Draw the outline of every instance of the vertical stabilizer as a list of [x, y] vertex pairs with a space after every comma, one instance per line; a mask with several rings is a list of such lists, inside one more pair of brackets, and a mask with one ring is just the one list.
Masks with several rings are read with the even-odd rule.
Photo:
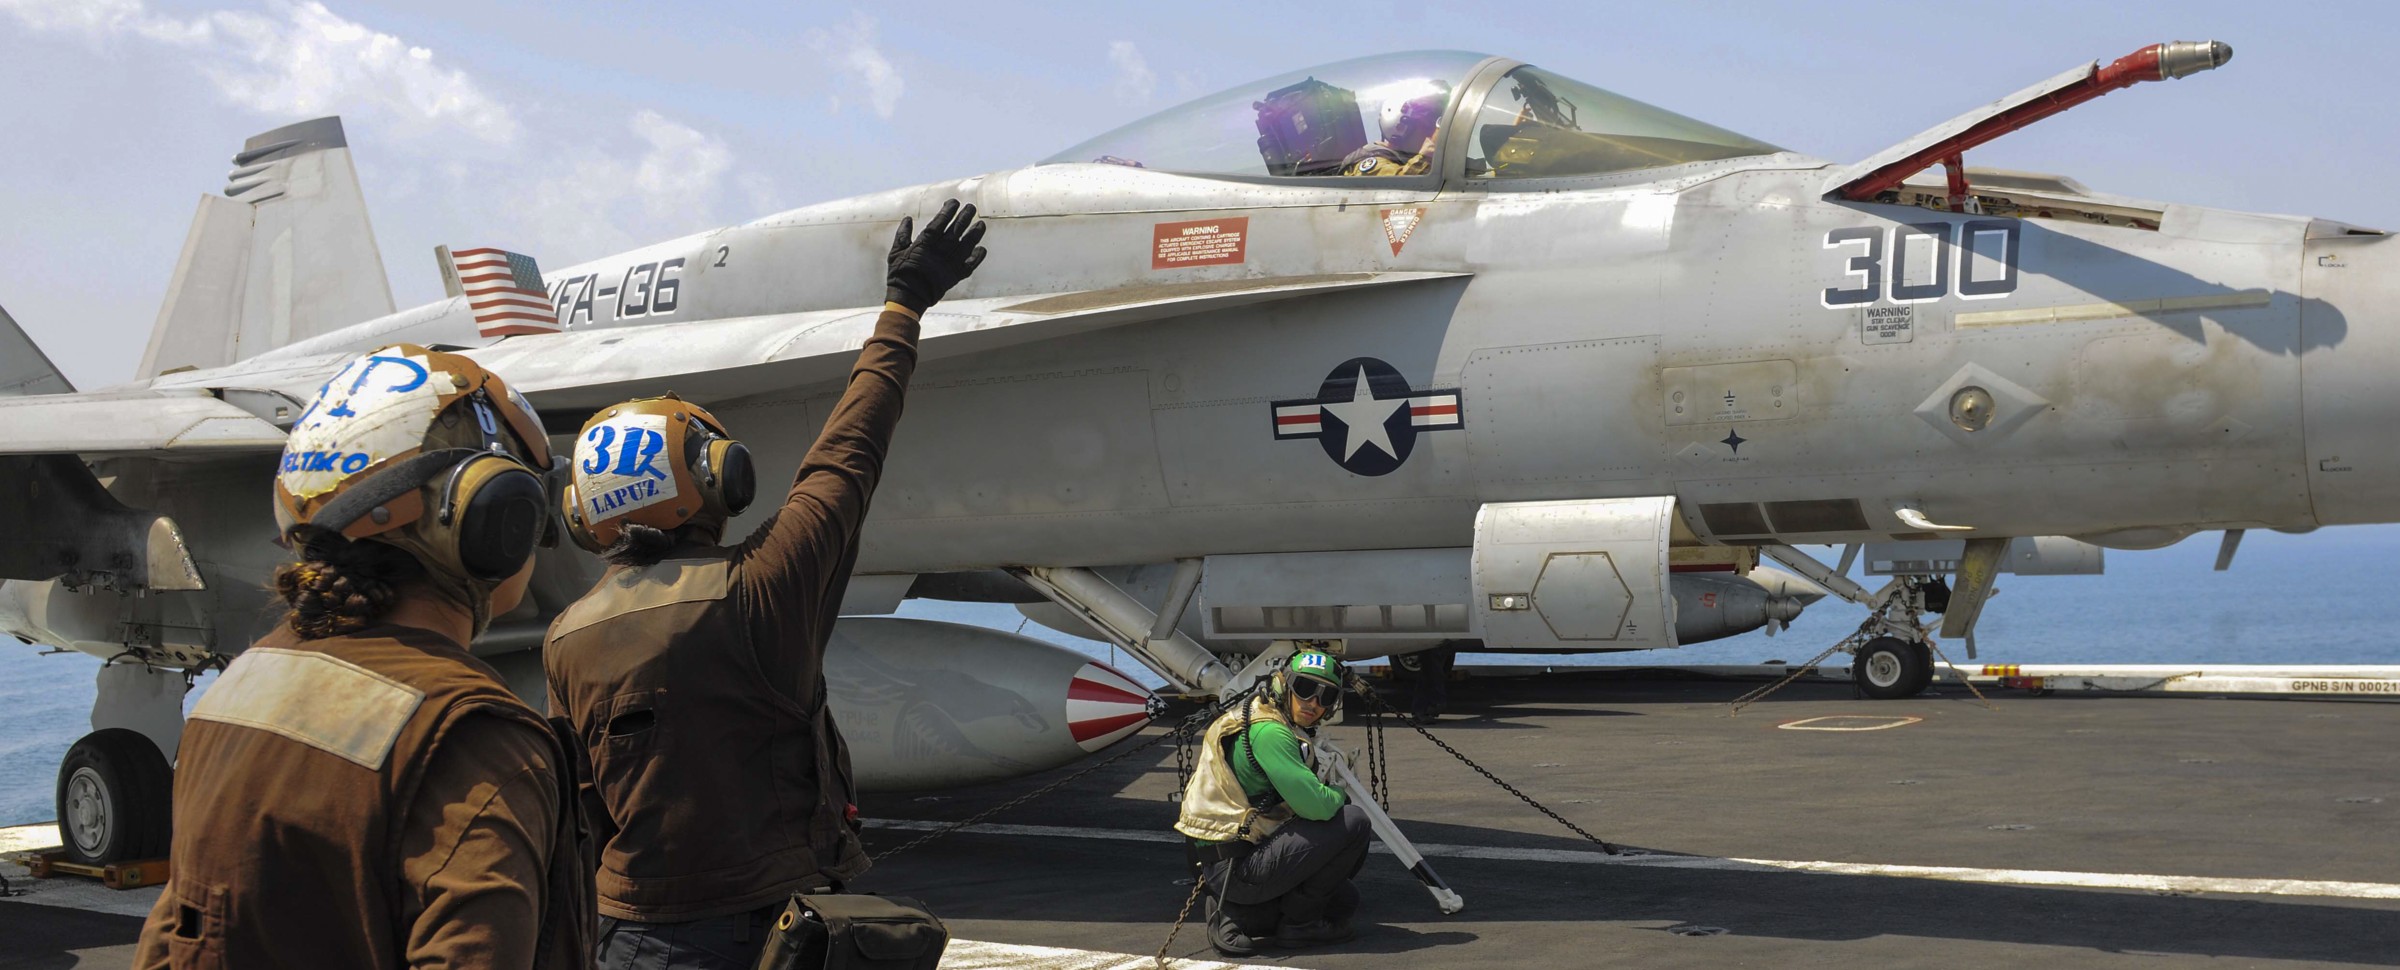
[[15, 396], [66, 393], [75, 391], [72, 385], [4, 309], [0, 307], [0, 396]]
[[339, 118], [326, 116], [253, 136], [235, 158], [223, 195], [203, 196], [184, 246], [137, 378], [181, 368], [218, 366], [393, 312], [390, 290]]

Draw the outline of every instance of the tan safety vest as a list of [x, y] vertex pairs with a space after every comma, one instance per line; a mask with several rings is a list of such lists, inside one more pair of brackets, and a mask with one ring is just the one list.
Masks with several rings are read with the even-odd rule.
[[[1227, 757], [1228, 741], [1246, 728], [1244, 711], [1237, 709], [1220, 716], [1205, 733], [1197, 767], [1182, 794], [1180, 816], [1174, 828], [1189, 837], [1211, 841], [1229, 841], [1241, 833], [1243, 820], [1250, 810], [1250, 801]], [[1258, 843], [1293, 815], [1289, 806], [1279, 802], [1274, 808], [1260, 812], [1250, 825], [1247, 840]], [[1256, 697], [1248, 702], [1254, 720], [1279, 723], [1290, 729], [1292, 724], [1276, 706]], [[1303, 741], [1304, 759], [1307, 750]]]

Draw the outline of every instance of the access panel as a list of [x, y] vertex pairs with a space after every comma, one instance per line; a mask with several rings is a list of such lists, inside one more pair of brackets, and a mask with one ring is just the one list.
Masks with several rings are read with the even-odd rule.
[[1675, 506], [1673, 497], [1629, 498], [1486, 504], [1478, 513], [1475, 532], [1472, 603], [1485, 644], [1492, 649], [1646, 649], [1676, 646], [1673, 605], [1668, 586], [1668, 551]]

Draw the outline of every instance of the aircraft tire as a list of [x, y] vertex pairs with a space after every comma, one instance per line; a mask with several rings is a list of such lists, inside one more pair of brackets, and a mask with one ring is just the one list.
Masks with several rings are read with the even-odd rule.
[[1875, 637], [1861, 647], [1853, 659], [1851, 668], [1854, 684], [1866, 697], [1879, 700], [1902, 699], [1916, 696], [1930, 684], [1932, 669], [1929, 649], [1923, 645], [1892, 637]]
[[166, 856], [171, 838], [172, 769], [150, 738], [129, 729], [111, 728], [90, 733], [71, 747], [61, 765], [56, 789], [56, 809], [62, 844], [71, 862], [98, 865]]

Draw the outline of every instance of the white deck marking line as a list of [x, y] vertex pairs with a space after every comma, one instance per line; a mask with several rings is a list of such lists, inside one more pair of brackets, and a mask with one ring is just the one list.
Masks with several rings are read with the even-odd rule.
[[[939, 964], [941, 970], [1103, 970], [1155, 970], [1152, 956], [1065, 948], [997, 943], [966, 940], [951, 940]], [[1238, 970], [1242, 965], [1213, 961], [1170, 959], [1169, 966], [1178, 970]]]
[[43, 822], [24, 825], [0, 828], [0, 854], [61, 847], [60, 832], [54, 822]]
[[[1883, 730], [1920, 723], [1922, 718], [1910, 716], [1833, 715], [1803, 719], [1777, 725], [1778, 729], [1804, 731], [1852, 732]], [[1858, 721], [1872, 722], [1860, 725], [1821, 723], [1826, 722], [1845, 722]]]
[[[1611, 856], [1597, 851], [1493, 847], [1419, 843], [1415, 846], [1425, 857], [1751, 872], [1791, 872], [1907, 878], [2038, 887], [2127, 889], [2370, 899], [2400, 899], [2400, 884], [2323, 880], [2217, 877], [1780, 860], [1671, 855]], [[967, 830], [978, 834], [1167, 843], [1179, 842], [1181, 837], [1171, 832], [1056, 826], [981, 824]], [[948, 824], [922, 821], [867, 819], [866, 827], [910, 831], [930, 831]], [[1375, 853], [1390, 854], [1379, 842], [1371, 848]]]

